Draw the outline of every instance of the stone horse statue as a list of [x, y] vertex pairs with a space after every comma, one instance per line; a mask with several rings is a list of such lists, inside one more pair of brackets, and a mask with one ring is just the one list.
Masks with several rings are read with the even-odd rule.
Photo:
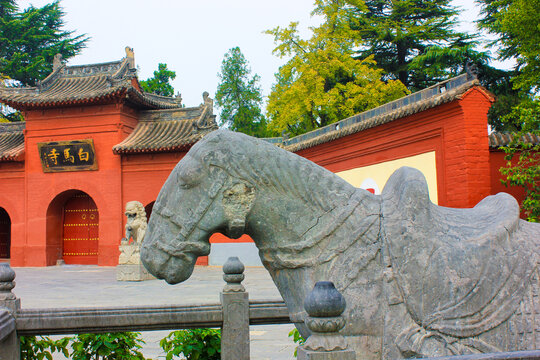
[[291, 318], [304, 338], [310, 334], [304, 323], [303, 300], [318, 280], [331, 280], [346, 299], [346, 325], [342, 333], [361, 358], [385, 359], [533, 349], [539, 345], [538, 259], [539, 255], [540, 225], [519, 220], [519, 209], [514, 198], [506, 194], [487, 197], [471, 210], [439, 207], [430, 202], [425, 180], [420, 172], [410, 168], [402, 168], [394, 173], [379, 196], [352, 186], [336, 175], [301, 157], [261, 140], [225, 130], [216, 130], [199, 141], [176, 166], [159, 194], [141, 251], [142, 261], [150, 272], [172, 284], [184, 281], [191, 275], [197, 257], [210, 254], [209, 236], [218, 231], [234, 239], [245, 233], [254, 239], [264, 265], [270, 273], [288, 307]]

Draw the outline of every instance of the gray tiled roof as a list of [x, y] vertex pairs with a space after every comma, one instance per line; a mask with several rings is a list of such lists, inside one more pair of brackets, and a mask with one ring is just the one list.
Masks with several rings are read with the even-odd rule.
[[215, 117], [212, 113], [212, 103], [210, 102], [199, 107], [168, 110], [155, 110], [142, 112], [139, 119], [139, 122], [133, 132], [124, 140], [113, 147], [113, 153], [118, 154], [148, 153], [178, 151], [186, 149], [195, 143], [208, 133], [219, 128], [215, 122]]
[[98, 103], [109, 103], [119, 101], [124, 99], [140, 108], [147, 109], [162, 109], [177, 108], [182, 105], [175, 98], [163, 97], [143, 92], [139, 88], [136, 76], [136, 70], [127, 57], [119, 61], [97, 64], [77, 66], [68, 66], [62, 65], [58, 67], [45, 79], [35, 87], [12, 88], [0, 87], [0, 101], [16, 109], [24, 109], [71, 106]]
[[17, 122], [15, 123], [0, 123], [0, 162], [9, 161], [22, 161], [24, 153], [24, 136], [23, 131], [25, 128], [25, 122]]
[[[490, 148], [496, 148], [509, 145], [513, 138], [513, 134], [509, 133], [494, 132], [489, 135], [489, 144]], [[536, 134], [528, 133], [521, 137], [521, 141], [525, 143], [530, 143], [535, 145], [540, 144], [540, 135]]]

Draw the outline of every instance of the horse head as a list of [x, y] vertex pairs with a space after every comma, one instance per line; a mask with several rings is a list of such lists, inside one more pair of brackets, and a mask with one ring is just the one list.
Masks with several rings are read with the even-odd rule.
[[254, 195], [252, 188], [242, 181], [231, 177], [224, 169], [216, 165], [215, 157], [224, 156], [214, 145], [219, 143], [219, 130], [215, 135], [210, 134], [194, 146], [176, 166], [163, 186], [155, 203], [144, 241], [141, 248], [141, 259], [146, 268], [155, 276], [172, 284], [182, 282], [189, 278], [193, 270], [197, 257], [209, 255], [210, 250], [209, 237], [216, 232], [221, 232], [232, 238], [238, 238], [243, 234], [247, 214], [250, 209]]

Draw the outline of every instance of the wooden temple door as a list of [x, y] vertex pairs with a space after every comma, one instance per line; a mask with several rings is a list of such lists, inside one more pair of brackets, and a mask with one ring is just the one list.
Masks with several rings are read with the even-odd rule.
[[63, 258], [66, 264], [97, 264], [98, 258], [99, 230], [99, 215], [97, 207], [91, 197], [83, 193], [78, 193], [66, 201], [64, 208], [63, 241]]
[[0, 208], [0, 259], [5, 259], [10, 258], [11, 228], [11, 221], [9, 216], [7, 212], [2, 208]]

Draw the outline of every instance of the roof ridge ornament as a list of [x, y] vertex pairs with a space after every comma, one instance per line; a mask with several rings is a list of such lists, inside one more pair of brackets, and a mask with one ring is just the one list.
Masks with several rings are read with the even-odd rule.
[[175, 101], [179, 104], [182, 104], [182, 97], [180, 92], [178, 90], [176, 94], [174, 97]]
[[61, 53], [58, 53], [54, 56], [53, 61], [53, 72], [60, 68], [63, 64], [62, 59], [63, 61], [63, 58]]
[[53, 67], [52, 71], [45, 79], [37, 81], [37, 88], [39, 92], [49, 88], [49, 85], [54, 82], [54, 80], [58, 78], [63, 68], [65, 68], [64, 60], [61, 53], [57, 53], [53, 58], [53, 64], [52, 62]]
[[467, 80], [469, 80], [469, 81], [478, 79], [478, 75], [479, 71], [477, 64], [476, 64], [470, 59], [466, 62], [465, 66], [465, 70], [467, 74]]
[[125, 49], [126, 54], [126, 58], [128, 62], [129, 69], [135, 69], [135, 62], [134, 51], [132, 47], [126, 46]]

